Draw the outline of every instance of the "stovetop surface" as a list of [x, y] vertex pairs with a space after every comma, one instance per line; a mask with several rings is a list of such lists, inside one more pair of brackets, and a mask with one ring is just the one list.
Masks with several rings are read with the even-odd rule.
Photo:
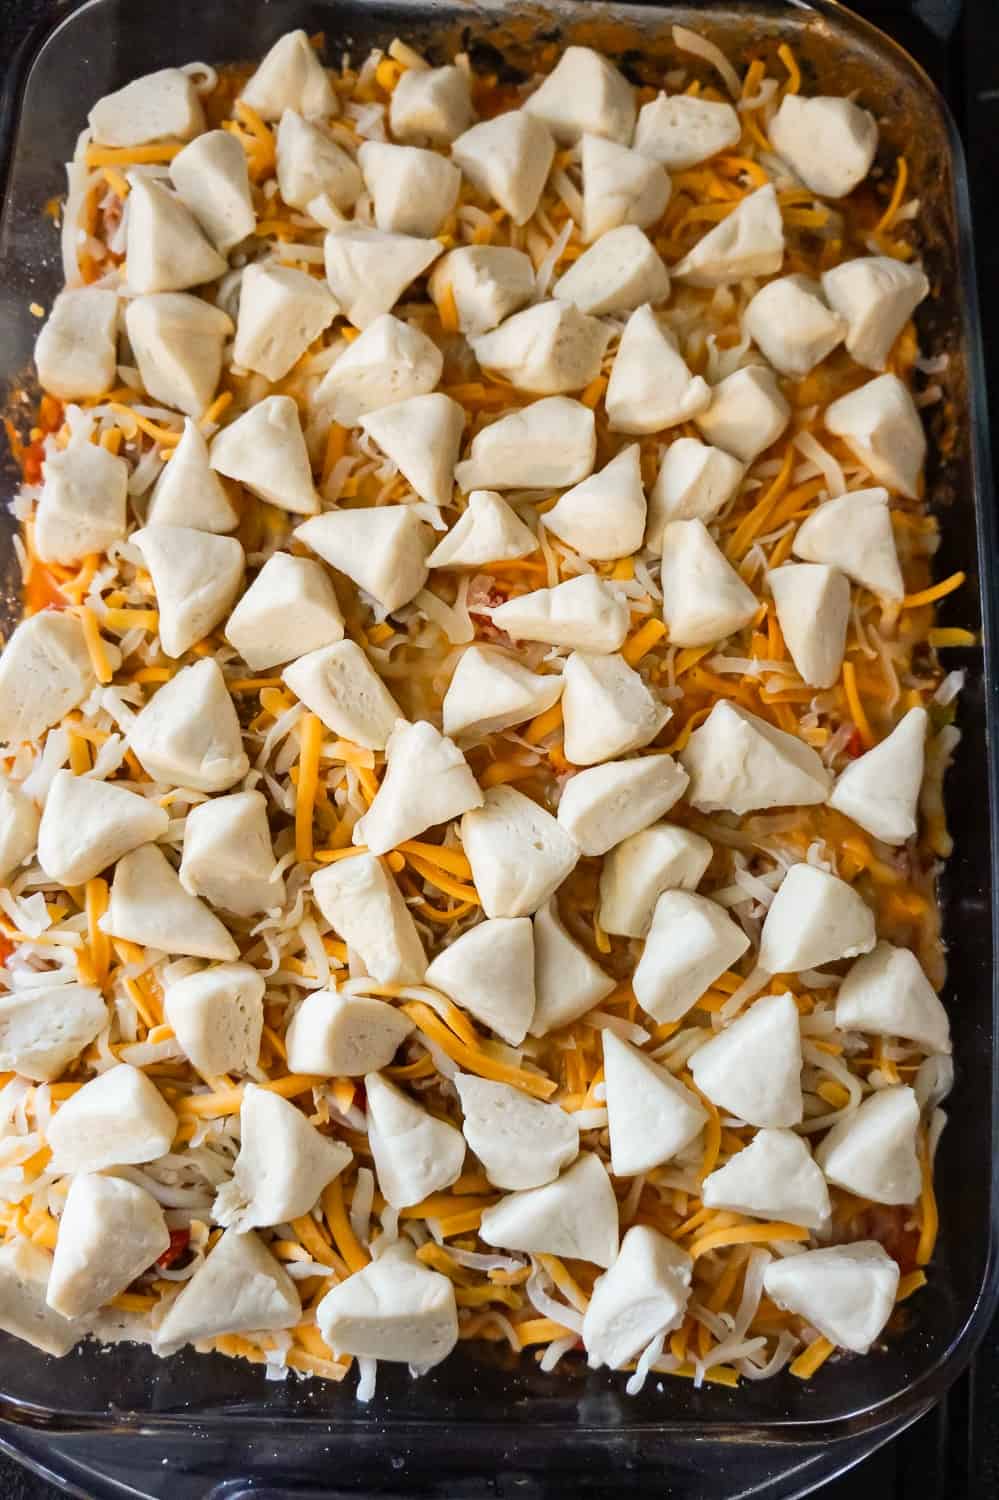
[[[852, 0], [852, 8], [891, 34], [917, 58], [945, 94], [958, 122], [968, 157], [993, 434], [999, 432], [999, 0]], [[821, 1491], [822, 1500], [995, 1500], [999, 1495], [999, 1320], [972, 1365], [940, 1405], [907, 1432]], [[60, 11], [59, 0], [0, 0], [0, 68], [29, 29]], [[59, 1491], [0, 1454], [0, 1500], [56, 1500]]]

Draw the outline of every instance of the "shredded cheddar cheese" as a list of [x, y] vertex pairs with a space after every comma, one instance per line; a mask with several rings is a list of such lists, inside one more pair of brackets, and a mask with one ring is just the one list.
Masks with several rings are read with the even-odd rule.
[[298, 784], [296, 790], [295, 833], [296, 857], [303, 861], [311, 858], [313, 851], [313, 815], [318, 784], [321, 743], [323, 725], [315, 714], [306, 714], [302, 721]]
[[[632, 1224], [656, 1231], [690, 1257], [691, 1303], [651, 1368], [659, 1373], [734, 1388], [745, 1365], [718, 1348], [767, 1258], [825, 1243], [801, 1224], [705, 1207], [706, 1182], [751, 1145], [758, 1132], [694, 1084], [690, 1059], [767, 994], [791, 994], [805, 1035], [803, 1141], [881, 1089], [911, 1087], [922, 1051], [875, 1035], [861, 1046], [835, 1023], [840, 971], [779, 974], [753, 992], [758, 933], [786, 869], [805, 860], [840, 877], [873, 911], [878, 938], [915, 951], [936, 989], [942, 980], [932, 883], [936, 857], [923, 830], [901, 852], [826, 805], [711, 812], [687, 790], [658, 820], [709, 841], [712, 856], [697, 889], [752, 938], [748, 952], [660, 1023], [633, 974], [645, 939], [610, 919], [606, 854], [582, 854], [552, 898], [575, 959], [606, 974], [605, 999], [565, 1022], [501, 1041], [472, 997], [404, 979], [382, 983], [345, 922], [332, 921], [315, 891], [369, 851], [357, 824], [391, 787], [391, 746], [296, 698], [286, 656], [245, 663], [217, 617], [179, 658], [163, 653], [168, 607], [130, 545], [51, 564], [38, 555], [35, 514], [48, 456], [83, 438], [125, 461], [138, 515], [161, 468], [175, 474], [185, 418], [149, 392], [122, 383], [69, 408], [47, 394], [11, 443], [26, 482], [24, 549], [27, 608], [72, 612], [98, 689], [46, 731], [56, 769], [125, 789], [167, 815], [154, 847], [233, 945], [174, 954], [118, 921], [115, 862], [78, 886], [35, 888], [25, 861], [8, 879], [0, 942], [10, 973], [55, 968], [102, 994], [109, 1020], [52, 1084], [32, 1085], [24, 1104], [23, 1199], [0, 1205], [5, 1238], [56, 1250], [67, 1178], [54, 1175], [43, 1123], [116, 1062], [137, 1067], [177, 1117], [167, 1165], [190, 1162], [199, 1209], [187, 1216], [197, 1264], [221, 1242], [215, 1188], [231, 1179], [252, 1083], [287, 1101], [309, 1127], [353, 1153], [309, 1210], [255, 1232], [300, 1295], [302, 1313], [280, 1335], [225, 1333], [207, 1342], [221, 1354], [339, 1381], [353, 1364], [322, 1331], [322, 1299], [374, 1265], [394, 1239], [409, 1246], [415, 1268], [444, 1278], [462, 1340], [502, 1341], [538, 1360], [579, 1359], [579, 1326], [604, 1267], [544, 1248], [508, 1252], [487, 1236], [501, 1181], [470, 1147], [459, 1175], [394, 1208], [372, 1119], [373, 1082], [367, 1068], [303, 1071], [295, 1017], [317, 1000], [339, 1015], [357, 999], [387, 1007], [405, 1035], [377, 1072], [435, 1123], [461, 1127], [460, 1074], [490, 1081], [578, 1123], [580, 1151], [607, 1171], [622, 1237]], [[721, 701], [793, 737], [834, 777], [889, 735], [910, 707], [927, 707], [937, 726], [951, 717], [936, 649], [976, 647], [974, 631], [933, 624], [934, 606], [966, 583], [963, 571], [932, 581], [937, 524], [921, 499], [893, 498], [890, 519], [907, 590], [899, 608], [853, 585], [843, 664], [821, 690], [807, 680], [796, 635], [771, 594], [767, 576], [793, 560], [799, 526], [831, 497], [878, 482], [822, 421], [827, 405], [858, 388], [864, 373], [841, 347], [803, 376], [779, 381], [791, 415], [778, 440], [748, 461], [731, 497], [705, 521], [714, 543], [752, 594], [747, 624], [705, 645], [670, 640], [670, 596], [657, 546], [629, 552], [620, 537], [591, 559], [539, 524], [568, 485], [525, 487], [512, 503], [538, 544], [527, 556], [429, 571], [424, 590], [388, 611], [336, 561], [337, 630], [365, 654], [406, 721], [437, 724], [462, 650], [477, 643], [546, 678], [564, 671], [570, 648], [513, 639], [492, 622], [498, 604], [590, 574], [624, 606], [619, 656], [670, 722], [621, 757], [681, 757]], [[433, 505], [369, 432], [316, 402], [316, 388], [371, 325], [335, 286], [337, 310], [278, 381], [231, 363], [194, 407], [198, 431], [210, 443], [266, 394], [290, 399], [320, 513], [383, 512], [408, 504], [439, 537], [466, 514], [464, 489]], [[672, 265], [775, 178], [769, 123], [779, 100], [806, 87], [792, 47], [769, 45], [736, 73], [678, 46], [684, 76], [670, 92], [706, 100], [739, 99], [739, 140], [672, 176], [671, 200], [646, 234]], [[236, 264], [267, 259], [323, 284], [326, 208], [283, 201], [277, 128], [237, 94], [246, 76], [224, 70], [204, 107], [244, 152], [254, 221]], [[486, 876], [458, 815], [379, 855], [426, 961], [452, 950], [494, 912]], [[906, 157], [899, 156], [890, 197], [871, 230], [888, 184], [826, 204], [800, 183], [778, 193], [786, 273], [810, 278], [877, 247], [902, 262], [918, 255]], [[486, 244], [522, 252], [549, 286], [588, 253], [577, 220], [583, 184], [577, 148], [561, 149], [534, 211], [522, 225], [467, 179], [433, 235], [442, 250]], [[247, 768], [227, 786], [164, 781], [134, 722], [196, 662], [216, 667]], [[614, 1175], [613, 1071], [603, 1052], [608, 1029], [702, 1102], [707, 1119], [688, 1146], [638, 1177]], [[509, 788], [565, 824], [565, 792], [580, 772], [560, 701], [523, 723], [456, 742], [480, 791]], [[429, 293], [421, 272], [392, 310], [441, 355], [436, 390], [463, 408], [465, 446], [536, 394], [475, 364], [450, 282]], [[189, 818], [246, 789], [264, 794], [274, 901], [254, 911], [233, 910], [194, 869]], [[254, 970], [262, 990], [252, 1067], [196, 1065], [172, 987], [230, 961]], [[743, 342], [743, 315], [753, 288], [738, 279], [706, 292], [679, 279], [659, 312], [689, 371], [713, 385], [762, 356]], [[119, 226], [132, 168], [166, 168], [185, 144], [172, 140], [132, 147], [82, 146], [89, 186], [76, 223], [81, 285], [122, 275]], [[833, 1188], [836, 1237], [880, 1239], [903, 1263], [897, 1302], [925, 1285], [939, 1230], [929, 1142], [934, 1128], [924, 1114], [919, 1126], [920, 1197], [900, 1210]], [[399, 42], [385, 53], [325, 74], [340, 107], [323, 125], [349, 156], [378, 133], [427, 62]], [[643, 493], [650, 495], [672, 443], [704, 436], [695, 419], [635, 439], [612, 424], [606, 404], [620, 338], [616, 320], [605, 352], [568, 396], [592, 413], [597, 472], [637, 440]], [[276, 551], [312, 557], [293, 513], [256, 493], [253, 474], [223, 480], [250, 580]], [[837, 1346], [760, 1293], [744, 1332], [760, 1370], [776, 1349], [792, 1378], [812, 1380]], [[174, 1247], [109, 1304], [155, 1328], [177, 1290], [164, 1271]], [[522, 102], [516, 86], [467, 70], [475, 115], [484, 121]], [[915, 390], [922, 377], [917, 327], [899, 333], [888, 367]], [[18, 783], [36, 770], [45, 741], [7, 748], [6, 773]], [[201, 289], [207, 302], [230, 311], [231, 283]], [[656, 72], [636, 96], [649, 104], [663, 81]], [[355, 217], [371, 220], [368, 191]], [[624, 804], [611, 817], [632, 831]]]

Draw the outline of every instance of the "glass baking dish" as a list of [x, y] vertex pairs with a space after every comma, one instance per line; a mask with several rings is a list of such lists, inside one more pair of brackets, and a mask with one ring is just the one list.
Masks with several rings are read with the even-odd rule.
[[[829, 1363], [813, 1383], [784, 1377], [731, 1390], [663, 1378], [629, 1400], [618, 1377], [564, 1363], [550, 1376], [494, 1346], [465, 1347], [419, 1382], [383, 1364], [374, 1401], [358, 1406], [352, 1388], [296, 1379], [271, 1384], [245, 1363], [185, 1351], [165, 1362], [136, 1345], [82, 1346], [59, 1362], [0, 1335], [0, 1444], [87, 1495], [284, 1496], [292, 1493], [430, 1495], [601, 1493], [654, 1481], [657, 1492], [712, 1497], [803, 1494], [913, 1422], [954, 1381], [987, 1326], [997, 1301], [996, 1052], [996, 687], [991, 665], [999, 590], [968, 202], [961, 147], [945, 106], [922, 71], [890, 40], [831, 0], [695, 6], [601, 5], [573, 0], [533, 7], [496, 0], [278, 0], [207, 6], [203, 0], [89, 0], [31, 39], [11, 64], [0, 101], [0, 379], [15, 387], [28, 369], [38, 324], [29, 304], [49, 305], [62, 280], [58, 237], [42, 206], [64, 191], [63, 167], [92, 101], [144, 71], [197, 58], [212, 62], [260, 57], [279, 34], [295, 26], [325, 33], [328, 60], [388, 43], [397, 33], [440, 60], [464, 46], [492, 67], [530, 71], [538, 42], [587, 42], [614, 56], [635, 79], [652, 79], [672, 62], [671, 23], [704, 28], [735, 58], [743, 46], [792, 43], [811, 86], [858, 96], [881, 120], [884, 163], [904, 149], [921, 196], [922, 248], [935, 293], [920, 310], [922, 348], [950, 355], [944, 400], [931, 409], [947, 459], [931, 458], [928, 491], [943, 514], [940, 573], [963, 567], [970, 584], [943, 608], [956, 623], [984, 631], [985, 650], [954, 653], [969, 674], [958, 717], [964, 735], [947, 785], [955, 852], [941, 883], [957, 1076], [937, 1165], [942, 1231], [929, 1286], [905, 1308], [906, 1326], [883, 1354]], [[6, 505], [0, 509], [0, 627], [9, 630], [19, 612], [18, 575]], [[0, 447], [0, 500], [8, 500], [17, 480], [10, 455]]]

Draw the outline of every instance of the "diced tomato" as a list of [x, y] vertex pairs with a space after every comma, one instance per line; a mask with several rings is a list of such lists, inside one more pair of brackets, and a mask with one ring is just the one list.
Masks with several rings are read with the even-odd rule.
[[56, 397], [46, 394], [40, 399], [38, 414], [38, 425], [49, 433], [58, 431], [64, 421], [64, 410], [62, 402]]
[[880, 1242], [889, 1255], [898, 1263], [903, 1275], [915, 1268], [915, 1257], [919, 1236], [918, 1229], [906, 1226], [911, 1213], [909, 1206], [894, 1206], [872, 1205], [868, 1211], [866, 1228], [868, 1236]]
[[844, 754], [851, 759], [857, 759], [863, 752], [863, 741], [859, 729], [854, 726], [849, 740], [844, 748]]
[[22, 451], [20, 461], [25, 482], [29, 484], [37, 484], [41, 480], [44, 457], [43, 443], [39, 440], [24, 447]]
[[490, 615], [479, 612], [483, 606], [491, 610], [506, 602], [507, 595], [492, 582], [486, 584], [481, 575], [476, 579], [474, 591], [470, 587], [468, 603], [470, 616], [475, 625], [477, 638], [512, 648], [514, 643], [507, 633], [494, 625]]
[[469, 611], [473, 614], [484, 608], [492, 609], [504, 602], [507, 596], [490, 574], [476, 574], [469, 586], [466, 600]]
[[190, 1237], [190, 1229], [175, 1229], [170, 1231], [170, 1244], [168, 1248], [158, 1259], [156, 1263], [159, 1267], [166, 1269], [173, 1265], [183, 1254], [189, 1245]]
[[489, 617], [470, 611], [470, 616], [475, 624], [477, 639], [512, 648], [514, 644], [512, 638], [503, 630], [495, 625]]

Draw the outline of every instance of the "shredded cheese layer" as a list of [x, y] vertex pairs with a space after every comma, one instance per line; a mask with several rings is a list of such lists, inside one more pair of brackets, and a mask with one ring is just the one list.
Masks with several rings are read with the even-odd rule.
[[[39, 983], [95, 985], [109, 1006], [110, 1023], [52, 1083], [9, 1074], [0, 1081], [0, 1223], [6, 1240], [54, 1251], [70, 1179], [53, 1171], [47, 1128], [80, 1088], [121, 1061], [138, 1067], [178, 1117], [170, 1152], [128, 1173], [164, 1207], [172, 1245], [105, 1309], [93, 1326], [151, 1342], [176, 1298], [220, 1238], [212, 1207], [240, 1152], [239, 1110], [251, 1082], [290, 1101], [322, 1135], [350, 1146], [354, 1159], [305, 1214], [256, 1231], [301, 1295], [301, 1322], [277, 1333], [221, 1333], [198, 1346], [283, 1371], [342, 1380], [353, 1360], [327, 1346], [315, 1319], [321, 1300], [401, 1237], [453, 1285], [460, 1340], [504, 1342], [550, 1369], [581, 1349], [579, 1330], [601, 1268], [583, 1260], [496, 1250], [478, 1235], [483, 1215], [502, 1198], [470, 1150], [457, 1181], [400, 1212], [390, 1207], [374, 1174], [363, 1081], [298, 1073], [288, 1068], [287, 1027], [307, 995], [325, 989], [387, 1001], [413, 1025], [384, 1075], [439, 1119], [461, 1126], [455, 1071], [503, 1084], [578, 1117], [582, 1148], [610, 1164], [601, 1039], [606, 1027], [694, 1091], [690, 1058], [766, 992], [792, 996], [804, 1041], [802, 1138], [813, 1142], [878, 1091], [903, 1081], [920, 1093], [921, 1192], [912, 1204], [888, 1208], [831, 1185], [832, 1220], [822, 1232], [704, 1206], [701, 1186], [758, 1134], [701, 1093], [708, 1124], [676, 1157], [638, 1177], [611, 1177], [622, 1231], [645, 1224], [691, 1255], [692, 1292], [680, 1325], [659, 1339], [643, 1369], [730, 1386], [745, 1378], [813, 1377], [836, 1348], [800, 1315], [781, 1309], [761, 1291], [765, 1265], [816, 1245], [877, 1239], [901, 1267], [900, 1302], [924, 1283], [938, 1233], [931, 1160], [941, 1121], [919, 1044], [838, 1028], [833, 1011], [844, 963], [755, 983], [760, 927], [786, 869], [804, 861], [845, 880], [874, 913], [879, 938], [914, 951], [936, 989], [944, 980], [933, 877], [949, 846], [939, 788], [953, 742], [954, 674], [946, 675], [936, 652], [975, 645], [970, 631], [935, 625], [935, 605], [964, 579], [931, 580], [939, 529], [923, 498], [891, 497], [891, 522], [906, 594], [894, 605], [853, 584], [844, 658], [836, 683], [818, 691], [803, 681], [790, 657], [765, 578], [791, 556], [798, 528], [829, 497], [876, 483], [852, 449], [822, 426], [825, 407], [871, 378], [840, 346], [805, 377], [780, 380], [792, 417], [782, 436], [754, 460], [709, 529], [722, 553], [759, 600], [754, 619], [727, 640], [687, 648], [670, 643], [654, 547], [593, 564], [542, 526], [552, 490], [520, 492], [516, 511], [538, 540], [530, 555], [461, 572], [435, 568], [419, 596], [390, 613], [336, 574], [345, 624], [409, 719], [440, 723], [442, 698], [465, 649], [487, 643], [540, 674], [562, 672], [567, 649], [513, 641], [491, 621], [498, 605], [589, 573], [614, 585], [631, 618], [621, 655], [671, 717], [639, 755], [680, 754], [716, 704], [727, 700], [811, 747], [834, 774], [884, 740], [911, 707], [928, 707], [933, 727], [917, 837], [892, 848], [827, 806], [707, 815], [681, 798], [667, 819], [708, 839], [713, 854], [698, 891], [719, 901], [750, 938], [750, 950], [677, 1021], [659, 1024], [640, 1008], [631, 981], [644, 943], [604, 932], [598, 911], [602, 857], [582, 857], [556, 897], [567, 932], [615, 980], [611, 994], [570, 1024], [510, 1047], [431, 986], [375, 984], [316, 906], [311, 877], [363, 852], [351, 836], [383, 784], [386, 756], [340, 737], [294, 697], [278, 667], [253, 673], [217, 627], [177, 659], [162, 652], [156, 591], [139, 549], [127, 540], [69, 567], [40, 560], [32, 521], [49, 459], [85, 439], [128, 461], [130, 529], [141, 523], [151, 486], [176, 454], [184, 419], [143, 392], [136, 368], [120, 365], [114, 389], [71, 405], [43, 393], [30, 433], [9, 427], [25, 482], [13, 508], [22, 521], [26, 612], [72, 611], [80, 621], [97, 688], [38, 741], [5, 746], [5, 773], [41, 805], [59, 768], [125, 788], [166, 811], [170, 823], [158, 844], [176, 868], [190, 817], [206, 794], [153, 781], [129, 742], [134, 717], [188, 664], [207, 657], [218, 663], [236, 709], [250, 770], [238, 787], [263, 792], [284, 899], [248, 918], [218, 911], [240, 954], [266, 985], [260, 1051], [243, 1076], [200, 1077], [164, 1017], [164, 992], [202, 963], [104, 934], [113, 869], [72, 888], [55, 886], [32, 859], [10, 874], [0, 894], [4, 990], [14, 996]], [[782, 273], [813, 278], [859, 254], [916, 259], [918, 214], [904, 158], [842, 200], [822, 200], [788, 175], [768, 137], [779, 102], [803, 88], [794, 53], [729, 60], [722, 78], [685, 36], [666, 81], [671, 92], [737, 105], [741, 134], [734, 147], [672, 175], [670, 203], [647, 235], [670, 267], [761, 186], [776, 185], [786, 244]], [[313, 402], [318, 383], [359, 333], [340, 315], [277, 383], [239, 368], [229, 347], [218, 390], [197, 424], [209, 439], [264, 396], [290, 395], [299, 411], [323, 510], [409, 506], [442, 532], [468, 505], [456, 489], [443, 509], [417, 499], [407, 479], [360, 428], [332, 421]], [[250, 260], [297, 269], [322, 281], [324, 225], [279, 197], [275, 128], [239, 97], [247, 68], [211, 77], [204, 112], [245, 150], [257, 228], [230, 256], [231, 273], [197, 293], [235, 316], [240, 272]], [[580, 148], [561, 147], [535, 213], [521, 226], [465, 179], [439, 236], [442, 246], [493, 245], [525, 250], [545, 288], [580, 259]], [[127, 285], [121, 224], [138, 170], [161, 182], [183, 142], [110, 148], [81, 143], [70, 227], [78, 285]], [[433, 957], [484, 918], [457, 821], [405, 841], [382, 858]], [[419, 278], [393, 311], [441, 349], [441, 389], [464, 409], [464, 443], [532, 398], [474, 362], [449, 287], [433, 302]], [[762, 282], [750, 278], [706, 291], [677, 283], [659, 314], [692, 373], [713, 383], [760, 358], [743, 333], [743, 312]], [[513, 787], [552, 812], [578, 769], [567, 758], [559, 703], [527, 723], [473, 740], [465, 757], [481, 788]], [[424, 61], [403, 44], [326, 72], [341, 107], [326, 132], [347, 153], [387, 136], [388, 103], [401, 78]], [[597, 470], [635, 440], [647, 492], [671, 443], [700, 433], [692, 421], [635, 439], [610, 430], [604, 400], [625, 319], [613, 316], [600, 375], [578, 395], [596, 416]], [[299, 520], [225, 480], [251, 577], [276, 550], [312, 556], [290, 533]], [[517, 107], [538, 81], [509, 85], [459, 59], [479, 119]], [[931, 401], [913, 322], [896, 339], [887, 369]], [[372, 223], [372, 200], [362, 193], [353, 218]], [[659, 81], [635, 89], [639, 107], [655, 99]]]

